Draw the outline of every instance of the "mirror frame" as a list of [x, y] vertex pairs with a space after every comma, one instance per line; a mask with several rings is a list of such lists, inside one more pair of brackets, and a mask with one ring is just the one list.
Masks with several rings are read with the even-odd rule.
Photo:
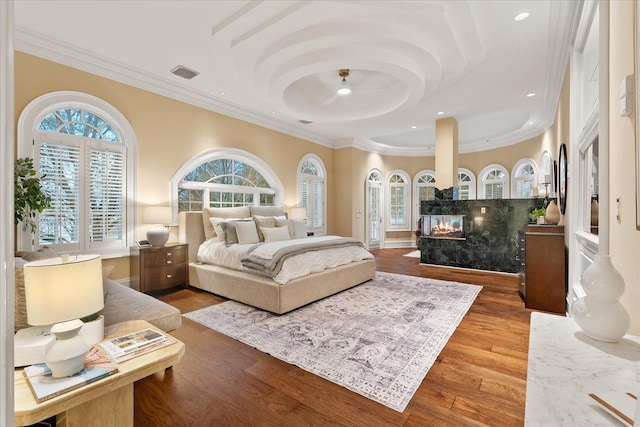
[[559, 202], [560, 212], [564, 215], [566, 210], [567, 194], [567, 155], [566, 146], [563, 142], [560, 147], [558, 162], [558, 198]]

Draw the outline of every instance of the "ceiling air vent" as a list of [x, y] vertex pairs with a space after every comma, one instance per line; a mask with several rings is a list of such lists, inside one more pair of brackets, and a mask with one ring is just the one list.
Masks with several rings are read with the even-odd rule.
[[199, 74], [199, 72], [190, 69], [181, 65], [180, 65], [175, 67], [175, 68], [171, 70], [172, 73], [180, 77], [187, 79], [191, 79]]
[[313, 123], [312, 121], [304, 120], [300, 120], [298, 121], [302, 124], [309, 124]]

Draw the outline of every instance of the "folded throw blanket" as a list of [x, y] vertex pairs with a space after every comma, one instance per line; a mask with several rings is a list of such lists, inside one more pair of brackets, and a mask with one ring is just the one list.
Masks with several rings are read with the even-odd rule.
[[354, 246], [364, 247], [363, 243], [351, 237], [327, 236], [321, 236], [265, 243], [261, 243], [249, 249], [240, 262], [247, 268], [267, 275], [271, 277], [277, 276], [280, 271], [285, 260], [290, 257], [306, 252], [337, 248], [341, 247]]

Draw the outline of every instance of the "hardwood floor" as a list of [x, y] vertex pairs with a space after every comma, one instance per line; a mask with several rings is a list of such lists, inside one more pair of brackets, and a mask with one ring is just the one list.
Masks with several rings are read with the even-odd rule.
[[[135, 425], [140, 426], [425, 426], [523, 426], [530, 312], [519, 297], [517, 276], [420, 265], [418, 259], [403, 256], [409, 249], [384, 249], [374, 251], [378, 270], [483, 285], [482, 291], [430, 370], [404, 412], [399, 413], [328, 381], [279, 360], [185, 318], [182, 327], [173, 334], [186, 344], [186, 353], [180, 364], [162, 374], [157, 374], [135, 383]], [[224, 299], [196, 289], [188, 289], [161, 296], [162, 300], [175, 306], [184, 313], [224, 301]]]

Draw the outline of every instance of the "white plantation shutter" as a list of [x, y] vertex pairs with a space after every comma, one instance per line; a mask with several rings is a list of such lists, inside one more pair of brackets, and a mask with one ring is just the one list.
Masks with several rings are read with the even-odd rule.
[[121, 241], [124, 237], [123, 224], [124, 208], [123, 204], [124, 188], [124, 174], [123, 153], [117, 152], [90, 150], [89, 172], [89, 184], [88, 210], [89, 220], [89, 242]]
[[41, 182], [43, 188], [52, 198], [52, 207], [43, 211], [40, 215], [40, 226], [39, 231], [41, 244], [62, 245], [59, 249], [76, 249], [79, 241], [80, 195], [80, 147], [61, 143], [44, 142], [40, 144], [39, 158]]
[[319, 159], [309, 157], [301, 161], [298, 171], [298, 182], [299, 206], [306, 208], [306, 224], [307, 230], [318, 233], [322, 233], [326, 232], [326, 227], [324, 215], [325, 188], [324, 169]]

